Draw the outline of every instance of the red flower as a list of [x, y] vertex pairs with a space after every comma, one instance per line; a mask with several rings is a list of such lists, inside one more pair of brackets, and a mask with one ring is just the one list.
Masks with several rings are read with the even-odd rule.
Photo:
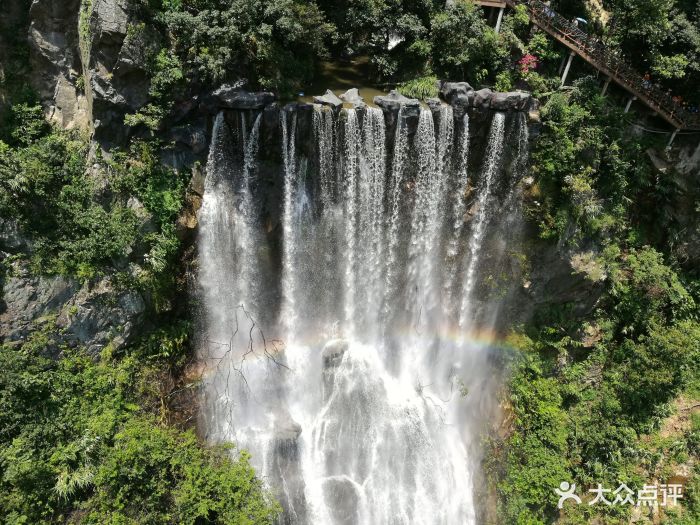
[[525, 74], [536, 68], [538, 64], [538, 60], [536, 56], [528, 53], [523, 56], [518, 62], [519, 67], [521, 73]]

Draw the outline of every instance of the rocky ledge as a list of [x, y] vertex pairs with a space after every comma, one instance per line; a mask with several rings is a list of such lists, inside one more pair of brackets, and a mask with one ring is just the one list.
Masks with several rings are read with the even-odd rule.
[[485, 110], [489, 109], [497, 111], [515, 111], [522, 112], [531, 110], [534, 102], [533, 96], [529, 93], [517, 91], [513, 92], [496, 92], [487, 88], [476, 91], [467, 82], [453, 82], [441, 81], [438, 86], [441, 99], [449, 104], [461, 109], [472, 108]]

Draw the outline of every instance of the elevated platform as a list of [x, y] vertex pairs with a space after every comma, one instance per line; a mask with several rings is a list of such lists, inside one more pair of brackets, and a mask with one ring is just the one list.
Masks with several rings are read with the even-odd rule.
[[644, 79], [642, 75], [636, 71], [621, 57], [595, 37], [583, 31], [571, 21], [558, 14], [542, 1], [536, 0], [507, 0], [503, 1], [475, 0], [477, 4], [489, 7], [495, 7], [523, 5], [527, 7], [531, 22], [538, 26], [552, 37], [605, 75], [651, 109], [670, 124], [677, 130], [700, 130], [700, 114], [687, 111], [670, 93]]
[[508, 5], [507, 4], [505, 0], [475, 0], [475, 3], [482, 6], [487, 7], [504, 8]]

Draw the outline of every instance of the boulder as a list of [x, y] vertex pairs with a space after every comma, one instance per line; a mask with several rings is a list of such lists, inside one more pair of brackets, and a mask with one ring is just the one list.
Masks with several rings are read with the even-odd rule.
[[359, 508], [361, 497], [359, 490], [355, 483], [350, 479], [344, 476], [336, 476], [327, 478], [323, 482], [323, 495], [328, 509], [330, 509], [334, 525], [352, 525], [360, 522]]
[[531, 96], [529, 93], [521, 92], [496, 92], [492, 94], [491, 101], [491, 109], [499, 111], [526, 111], [530, 105]]
[[413, 99], [406, 97], [395, 90], [391, 90], [387, 96], [374, 96], [374, 103], [385, 111], [398, 112], [402, 107], [414, 110], [419, 111], [420, 107], [420, 103], [417, 99]]
[[347, 340], [341, 339], [335, 339], [327, 342], [321, 353], [321, 356], [324, 369], [336, 368], [340, 363], [344, 354], [348, 350], [349, 344]]
[[454, 99], [459, 96], [468, 97], [474, 90], [471, 85], [466, 82], [455, 82], [439, 81], [438, 85], [440, 97], [448, 103], [452, 104]]
[[352, 104], [356, 108], [360, 108], [366, 105], [357, 88], [351, 88], [344, 93], [340, 95], [340, 99], [347, 103]]
[[472, 101], [472, 107], [479, 109], [489, 109], [491, 106], [491, 100], [494, 93], [491, 89], [485, 88], [475, 92], [474, 97]]
[[314, 96], [313, 99], [315, 103], [332, 107], [334, 109], [338, 109], [342, 107], [343, 101], [330, 90], [326, 90], [325, 94], [321, 96]]
[[232, 85], [226, 84], [214, 91], [213, 96], [218, 103], [219, 108], [242, 109], [260, 109], [271, 103], [275, 100], [274, 94], [270, 92], [249, 92], [239, 85]]

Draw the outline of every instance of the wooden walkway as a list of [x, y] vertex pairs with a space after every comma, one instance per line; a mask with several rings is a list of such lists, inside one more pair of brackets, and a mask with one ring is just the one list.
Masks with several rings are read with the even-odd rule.
[[621, 57], [595, 37], [583, 31], [573, 23], [552, 10], [548, 5], [538, 0], [506, 0], [500, 1], [477, 1], [478, 4], [491, 7], [497, 7], [525, 5], [532, 22], [569, 49], [626, 90], [678, 130], [700, 130], [700, 114], [687, 111], [666, 91], [646, 80]]

